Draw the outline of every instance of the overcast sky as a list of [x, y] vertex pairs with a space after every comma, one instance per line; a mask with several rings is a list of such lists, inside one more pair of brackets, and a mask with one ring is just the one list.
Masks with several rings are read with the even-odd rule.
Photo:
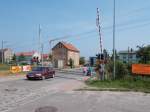
[[[6, 41], [4, 45], [6, 47], [10, 47], [16, 52], [37, 50], [38, 46], [38, 29], [39, 23], [41, 26], [41, 42], [44, 43], [44, 52], [48, 54], [49, 48], [48, 40], [52, 39], [57, 38], [65, 36], [69, 36], [69, 38], [62, 41], [69, 42], [76, 46], [80, 51], [82, 56], [88, 57], [93, 56], [100, 51], [99, 44], [99, 40], [98, 33], [96, 27], [96, 8], [100, 9], [102, 33], [103, 47], [111, 53], [112, 51], [112, 31], [113, 9], [113, 0], [0, 0], [0, 40]], [[119, 52], [119, 50], [127, 50], [128, 46], [135, 49], [137, 45], [145, 44], [146, 45], [150, 44], [150, 0], [116, 0], [116, 22], [117, 26], [116, 35], [116, 48]], [[54, 45], [59, 41], [57, 41], [52, 44]]]

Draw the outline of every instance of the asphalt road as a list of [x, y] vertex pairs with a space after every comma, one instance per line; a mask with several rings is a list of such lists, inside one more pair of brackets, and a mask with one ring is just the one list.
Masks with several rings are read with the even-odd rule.
[[74, 89], [81, 88], [85, 86], [83, 82], [83, 81], [85, 77], [80, 75], [71, 74], [57, 73], [56, 77], [52, 79], [43, 80], [35, 81], [29, 81], [25, 78], [21, 76], [22, 77], [10, 77], [6, 79], [0, 79], [0, 112], [149, 112], [150, 110], [150, 95], [148, 94], [143, 93], [125, 92], [110, 92], [80, 91], [73, 91]]

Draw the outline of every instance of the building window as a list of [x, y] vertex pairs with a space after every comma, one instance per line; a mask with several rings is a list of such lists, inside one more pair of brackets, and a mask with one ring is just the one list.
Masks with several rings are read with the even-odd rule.
[[131, 55], [128, 57], [131, 59], [134, 57]]
[[126, 56], [123, 56], [123, 59], [126, 59]]

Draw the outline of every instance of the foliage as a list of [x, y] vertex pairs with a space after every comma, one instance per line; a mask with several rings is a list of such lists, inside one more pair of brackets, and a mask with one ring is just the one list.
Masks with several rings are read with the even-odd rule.
[[150, 64], [150, 45], [146, 46], [137, 46], [138, 50], [137, 51], [137, 56], [140, 60], [138, 61], [141, 63], [149, 64], [148, 63]]
[[74, 60], [70, 58], [69, 60], [69, 64], [72, 69], [74, 66]]
[[[129, 72], [127, 68], [127, 65], [122, 62], [118, 61], [116, 61], [116, 79], [120, 79], [126, 77], [124, 76], [128, 75]], [[106, 69], [109, 74], [113, 74], [113, 61], [111, 61], [106, 65]]]
[[49, 60], [52, 61], [52, 57], [53, 58], [51, 53], [50, 55], [49, 53]]
[[11, 64], [16, 65], [17, 63], [17, 58], [15, 54], [14, 54], [10, 63]]
[[16, 61], [16, 55], [14, 54], [12, 58], [13, 61]]
[[0, 64], [0, 71], [5, 71], [10, 69], [10, 66], [6, 64]]
[[85, 57], [80, 57], [79, 63], [80, 65], [84, 65], [85, 63]]

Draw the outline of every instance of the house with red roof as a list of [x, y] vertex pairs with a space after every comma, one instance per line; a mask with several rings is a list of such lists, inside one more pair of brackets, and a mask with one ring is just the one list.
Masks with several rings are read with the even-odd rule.
[[73, 45], [69, 43], [63, 42], [58, 42], [52, 49], [52, 53], [54, 65], [55, 67], [62, 68], [67, 67], [69, 64], [69, 60], [72, 59], [75, 67], [79, 66], [80, 51]]
[[[35, 51], [31, 51], [29, 52], [22, 52], [16, 53], [17, 60], [19, 61], [19, 57], [22, 56], [24, 56], [24, 61], [29, 62], [31, 62], [31, 60], [36, 59], [37, 62], [37, 59], [38, 59], [39, 62], [41, 59], [41, 54], [39, 54], [39, 53]], [[43, 55], [43, 59], [46, 60], [50, 57], [49, 56], [48, 54], [42, 54]], [[37, 57], [38, 57], [38, 58], [37, 58]]]

